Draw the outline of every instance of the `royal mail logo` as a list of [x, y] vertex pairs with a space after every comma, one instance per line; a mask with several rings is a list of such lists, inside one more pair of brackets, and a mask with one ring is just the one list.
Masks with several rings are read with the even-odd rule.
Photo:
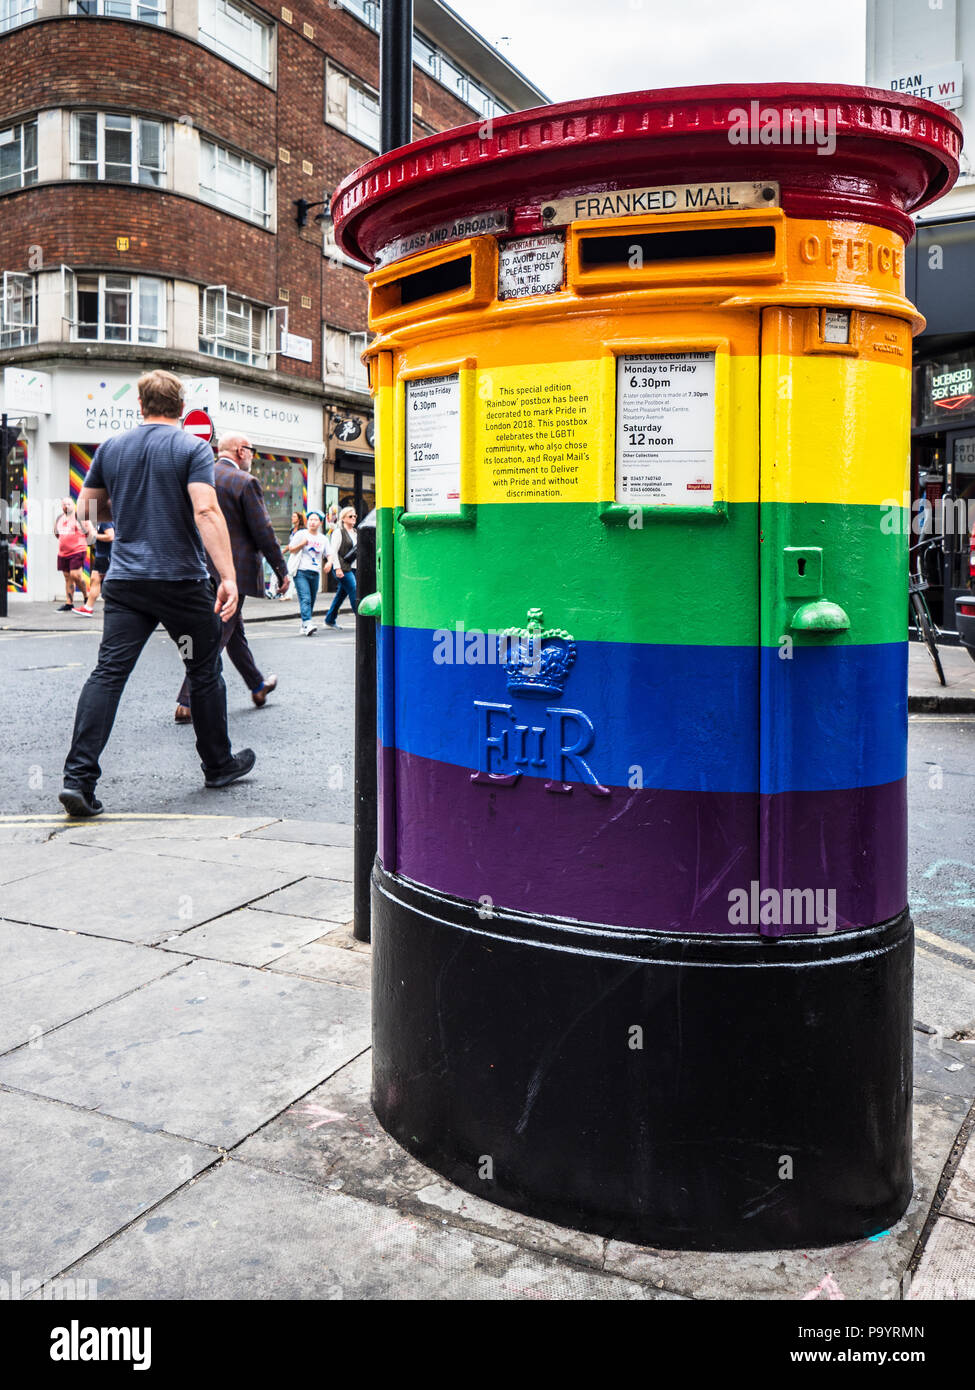
[[529, 609], [527, 628], [507, 628], [500, 633], [502, 641], [502, 665], [506, 672], [509, 693], [539, 699], [561, 697], [570, 670], [576, 659], [576, 647], [571, 635], [566, 630], [542, 627], [543, 613], [540, 608]]
[[[478, 766], [470, 780], [480, 784], [515, 786], [523, 774], [538, 776], [542, 769], [546, 771], [545, 790], [557, 794], [571, 794], [574, 785], [583, 784], [592, 795], [609, 796], [610, 789], [602, 785], [586, 757], [596, 741], [595, 725], [583, 710], [558, 703], [536, 712], [542, 700], [560, 701], [578, 652], [571, 634], [560, 628], [543, 628], [543, 611], [535, 608], [529, 610], [527, 627], [506, 629], [499, 634], [500, 657], [512, 703], [474, 701]], [[524, 718], [513, 701], [526, 698], [534, 703], [534, 711]]]

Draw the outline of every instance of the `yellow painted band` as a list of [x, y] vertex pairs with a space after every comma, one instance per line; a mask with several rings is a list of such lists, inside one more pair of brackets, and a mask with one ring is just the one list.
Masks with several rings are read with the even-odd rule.
[[[907, 442], [910, 437], [910, 368], [907, 361], [884, 359], [872, 353], [733, 353], [725, 338], [670, 336], [626, 342], [627, 353], [715, 347], [715, 503], [814, 502], [875, 506], [901, 498], [908, 485]], [[408, 378], [458, 371], [460, 384], [460, 497], [463, 503], [610, 502], [615, 495], [616, 353], [606, 349], [597, 357], [486, 367], [469, 359], [446, 361], [441, 355], [424, 371], [412, 353]], [[377, 387], [378, 506], [401, 507], [405, 498], [405, 374]]]

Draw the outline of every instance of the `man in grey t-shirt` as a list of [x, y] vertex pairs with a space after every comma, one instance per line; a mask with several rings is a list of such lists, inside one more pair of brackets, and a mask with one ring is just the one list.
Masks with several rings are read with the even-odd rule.
[[[98, 760], [109, 737], [124, 686], [152, 632], [160, 622], [180, 649], [189, 681], [194, 729], [206, 787], [224, 787], [250, 771], [256, 759], [252, 749], [233, 755], [227, 729], [226, 692], [220, 668], [221, 623], [230, 621], [239, 603], [230, 540], [215, 490], [211, 448], [180, 430], [183, 401], [182, 383], [171, 373], [159, 370], [141, 377], [138, 386], [143, 425], [128, 435], [112, 438], [99, 446], [77, 503], [82, 517], [94, 506], [99, 520], [112, 519], [116, 536], [102, 591], [105, 605], [104, 628], [97, 663], [80, 696], [59, 799], [72, 816], [94, 816], [103, 810], [94, 792], [101, 770]], [[209, 553], [219, 580], [215, 595], [203, 552]]]

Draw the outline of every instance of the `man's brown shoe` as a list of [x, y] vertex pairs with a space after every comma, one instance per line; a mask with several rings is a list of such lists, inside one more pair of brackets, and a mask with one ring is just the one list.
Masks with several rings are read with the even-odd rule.
[[185, 724], [192, 723], [192, 717], [190, 708], [183, 705], [177, 705], [174, 718], [176, 723], [181, 724]]
[[260, 689], [251, 692], [253, 701], [256, 707], [260, 708], [264, 706], [268, 695], [277, 687], [278, 679], [275, 674], [267, 678]]

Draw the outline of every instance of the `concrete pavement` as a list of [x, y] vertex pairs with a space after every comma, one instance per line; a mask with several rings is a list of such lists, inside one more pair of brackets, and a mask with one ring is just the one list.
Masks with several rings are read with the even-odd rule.
[[108, 816], [90, 823], [21, 816], [0, 820], [0, 980], [0, 1147], [9, 1181], [0, 1210], [0, 1278], [30, 1298], [67, 1288], [102, 1299], [808, 1299], [813, 1298], [948, 1299], [975, 1295], [975, 975], [965, 947], [919, 941], [916, 992], [915, 1197], [905, 1218], [879, 1237], [832, 1249], [725, 1255], [654, 1250], [538, 1222], [461, 1191], [407, 1155], [381, 1130], [369, 1106], [369, 950], [350, 935], [352, 856], [350, 826], [254, 816]]

